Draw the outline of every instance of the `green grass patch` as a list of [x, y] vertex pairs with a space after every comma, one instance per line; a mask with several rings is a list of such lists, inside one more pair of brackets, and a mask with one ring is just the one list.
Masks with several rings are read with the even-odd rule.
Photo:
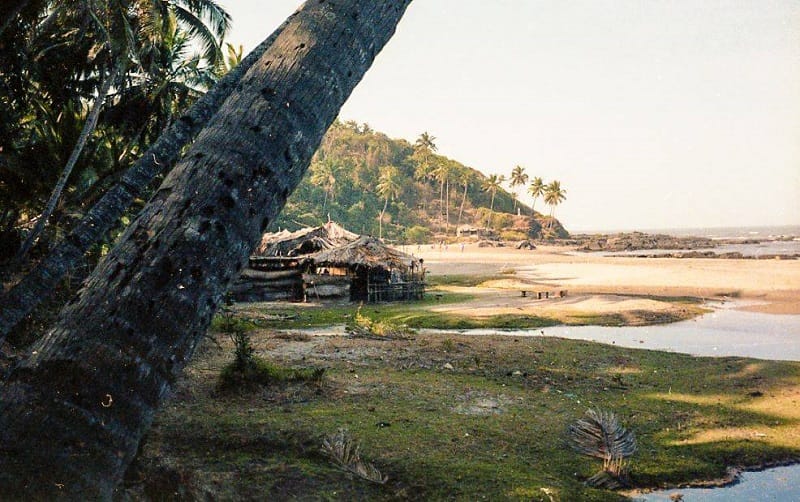
[[219, 375], [219, 389], [225, 391], [248, 391], [259, 386], [281, 385], [301, 382], [317, 385], [321, 384], [325, 370], [321, 368], [289, 368], [277, 365], [254, 355], [245, 365], [235, 360], [224, 366]]
[[[625, 427], [635, 432], [640, 450], [632, 459], [630, 476], [635, 486], [648, 487], [721, 477], [727, 466], [800, 458], [800, 440], [796, 433], [800, 418], [795, 401], [800, 384], [800, 364], [736, 358], [697, 358], [679, 354], [621, 348], [587, 342], [541, 337], [422, 335], [394, 342], [331, 336], [284, 340], [257, 330], [252, 336], [254, 353], [279, 367], [316, 366], [326, 368], [325, 379], [314, 394], [268, 385], [258, 394], [215, 394], [216, 377], [230, 359], [230, 348], [205, 344], [177, 389], [177, 397], [160, 414], [138, 462], [174, 468], [188, 493], [222, 499], [393, 500], [404, 498], [435, 500], [623, 500], [617, 492], [588, 488], [582, 483], [602, 465], [597, 459], [585, 457], [565, 447], [566, 427], [592, 407], [613, 410]], [[325, 437], [345, 428], [361, 446], [361, 456], [390, 478], [383, 486], [365, 482], [343, 472], [319, 451]], [[221, 344], [232, 345], [226, 337], [218, 337]]]
[[230, 333], [239, 331], [246, 332], [252, 331], [258, 327], [254, 322], [237, 317], [231, 313], [227, 312], [222, 312], [214, 316], [211, 323], [210, 330], [219, 332]]
[[301, 305], [295, 306], [289, 304], [279, 307], [271, 307], [267, 312], [273, 320], [258, 320], [258, 327], [281, 329], [296, 329], [347, 324], [351, 324], [359, 311], [364, 316], [375, 322], [387, 322], [397, 324], [406, 324], [410, 327], [424, 327], [402, 322], [404, 316], [413, 317], [417, 314], [429, 313], [428, 308], [437, 305], [462, 302], [472, 299], [472, 295], [461, 293], [434, 290], [426, 292], [425, 298], [419, 301], [364, 305], [352, 304]]
[[474, 287], [489, 281], [494, 280], [501, 279], [502, 276], [493, 275], [448, 274], [444, 275], [430, 275], [426, 277], [426, 282], [433, 287], [440, 286]]

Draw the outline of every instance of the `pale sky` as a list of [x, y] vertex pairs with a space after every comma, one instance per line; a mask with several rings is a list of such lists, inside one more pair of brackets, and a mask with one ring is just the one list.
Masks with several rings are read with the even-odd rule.
[[[486, 173], [506, 174], [518, 163], [532, 176], [560, 180], [568, 195], [556, 213], [570, 231], [800, 224], [800, 0], [414, 0], [394, 36], [342, 110], [341, 119], [368, 123], [375, 129], [412, 142], [423, 130], [434, 134], [440, 153]], [[219, 0], [235, 20], [229, 40], [251, 50], [302, 3], [297, 0]]]

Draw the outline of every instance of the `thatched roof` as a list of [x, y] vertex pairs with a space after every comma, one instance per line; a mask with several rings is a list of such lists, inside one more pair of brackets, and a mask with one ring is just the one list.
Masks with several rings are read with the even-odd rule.
[[418, 269], [421, 265], [419, 259], [391, 248], [387, 246], [374, 237], [363, 236], [354, 241], [334, 248], [318, 252], [310, 257], [317, 266], [352, 267], [381, 268], [388, 270], [393, 269], [403, 269], [414, 268]]
[[289, 232], [285, 230], [279, 232], [266, 234], [262, 237], [262, 241], [254, 253], [255, 256], [288, 256], [288, 257], [309, 255], [319, 251], [329, 249], [349, 243], [358, 239], [358, 235], [348, 231], [334, 222], [329, 222], [321, 226], [306, 228], [293, 232]]

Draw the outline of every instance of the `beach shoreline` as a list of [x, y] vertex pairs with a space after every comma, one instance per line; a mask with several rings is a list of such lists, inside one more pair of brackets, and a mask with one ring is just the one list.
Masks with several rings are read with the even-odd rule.
[[[431, 245], [406, 246], [401, 249], [422, 259], [430, 279], [445, 279], [449, 276], [469, 276], [505, 279], [488, 285], [496, 291], [505, 292], [508, 302], [518, 309], [521, 305], [515, 298], [524, 290], [532, 291], [567, 292], [567, 297], [595, 298], [597, 306], [587, 303], [580, 306], [594, 308], [613, 299], [632, 295], [646, 297], [688, 297], [717, 301], [738, 300], [740, 309], [771, 314], [800, 314], [800, 260], [772, 260], [693, 258], [648, 258], [605, 256], [592, 253], [575, 253], [573, 247], [541, 245], [534, 250], [516, 249], [512, 247], [482, 247], [472, 243], [446, 246]], [[558, 298], [549, 302], [548, 307], [564, 301]], [[528, 301], [531, 308], [544, 304]], [[631, 303], [624, 307], [636, 308]]]

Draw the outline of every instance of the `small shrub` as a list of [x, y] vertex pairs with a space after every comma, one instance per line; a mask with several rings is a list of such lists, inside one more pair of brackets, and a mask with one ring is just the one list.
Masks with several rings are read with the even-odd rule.
[[528, 236], [523, 232], [512, 230], [505, 230], [500, 233], [501, 240], [506, 241], [519, 241], [527, 239]]
[[223, 333], [232, 333], [236, 331], [251, 331], [257, 328], [251, 321], [235, 317], [234, 313], [226, 309], [222, 309], [222, 311], [212, 319], [211, 326], [211, 330]]
[[304, 368], [300, 369], [288, 368], [276, 365], [256, 356], [252, 356], [246, 366], [240, 367], [235, 360], [224, 367], [220, 374], [219, 381], [219, 389], [226, 391], [240, 391], [247, 390], [260, 386], [284, 385], [291, 383], [307, 383], [319, 386], [323, 381], [325, 368]]
[[325, 370], [321, 368], [291, 369], [275, 365], [259, 357], [255, 356], [249, 333], [238, 328], [228, 333], [234, 345], [234, 360], [222, 369], [219, 379], [219, 388], [226, 391], [239, 390], [244, 390], [257, 386], [266, 386], [296, 382], [309, 382], [317, 385], [321, 384]]
[[431, 241], [432, 232], [428, 228], [421, 226], [414, 226], [405, 230], [404, 234], [406, 242], [416, 244], [424, 244]]
[[455, 350], [456, 346], [455, 342], [452, 339], [448, 338], [444, 340], [443, 340], [441, 344], [441, 347], [443, 351], [448, 352]]

